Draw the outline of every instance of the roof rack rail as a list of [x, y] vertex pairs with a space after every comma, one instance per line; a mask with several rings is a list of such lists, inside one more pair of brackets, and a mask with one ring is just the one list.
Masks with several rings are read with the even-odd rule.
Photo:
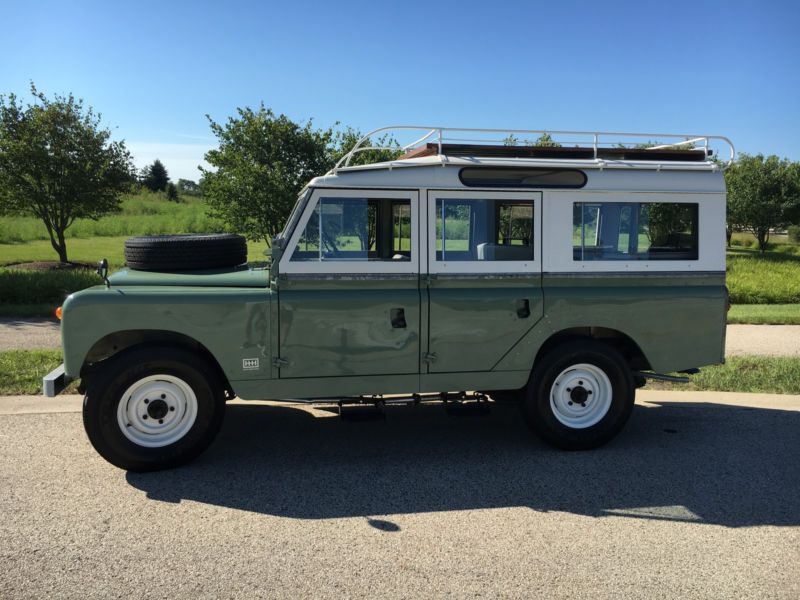
[[[729, 166], [735, 157], [735, 147], [729, 138], [717, 135], [589, 131], [509, 129], [457, 128], [409, 125], [396, 125], [378, 128], [362, 136], [351, 150], [338, 161], [331, 172], [350, 167], [353, 159], [358, 153], [379, 150], [399, 151], [404, 152], [403, 158], [427, 156], [507, 156], [537, 158], [566, 158], [601, 162], [605, 160], [668, 161], [706, 161], [713, 155], [719, 156], [720, 152], [712, 147], [715, 143], [727, 146], [728, 159], [724, 166]], [[422, 136], [401, 146], [389, 147], [372, 145], [369, 140], [379, 134], [406, 135], [424, 131]]]

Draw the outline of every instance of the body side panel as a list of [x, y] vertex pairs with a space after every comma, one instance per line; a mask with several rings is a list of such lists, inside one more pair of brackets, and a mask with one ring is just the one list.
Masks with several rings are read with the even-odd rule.
[[[150, 287], [108, 288], [98, 286], [71, 295], [63, 306], [62, 335], [66, 373], [73, 378], [79, 377], [81, 368], [88, 353], [95, 343], [108, 335], [125, 331], [165, 331], [185, 335], [205, 346], [217, 360], [229, 380], [269, 378], [270, 374], [270, 330], [269, 311], [272, 295], [268, 289], [244, 288], [172, 287], [168, 286]], [[259, 367], [244, 369], [243, 359], [258, 359]]]
[[616, 330], [630, 337], [640, 348], [653, 369], [662, 373], [724, 362], [724, 349], [727, 297], [724, 272], [714, 273], [649, 273], [645, 275], [628, 273], [576, 274], [543, 274], [544, 317], [537, 326], [525, 336], [497, 366], [497, 370], [516, 370], [530, 368], [539, 350], [549, 337], [564, 330], [581, 327], [601, 327]]

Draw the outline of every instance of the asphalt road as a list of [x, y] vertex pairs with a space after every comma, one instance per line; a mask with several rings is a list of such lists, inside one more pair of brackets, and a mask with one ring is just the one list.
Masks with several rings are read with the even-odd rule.
[[642, 393], [627, 429], [612, 444], [593, 452], [567, 453], [550, 449], [529, 436], [512, 405], [496, 405], [489, 416], [446, 416], [440, 405], [389, 409], [386, 421], [342, 422], [331, 411], [265, 403], [230, 405], [220, 438], [196, 463], [182, 469], [151, 474], [126, 473], [107, 464], [94, 453], [82, 431], [78, 399], [0, 398], [0, 598], [77, 597], [413, 597], [674, 598], [798, 598], [800, 592], [800, 396], [757, 396], [663, 392]]
[[[751, 355], [780, 356], [800, 356], [800, 325], [728, 325], [726, 339], [726, 356]], [[59, 324], [52, 319], [32, 319], [0, 318], [0, 350], [59, 348], [61, 344]]]

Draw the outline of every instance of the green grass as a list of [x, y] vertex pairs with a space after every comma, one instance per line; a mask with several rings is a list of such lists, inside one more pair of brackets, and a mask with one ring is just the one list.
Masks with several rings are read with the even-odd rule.
[[800, 256], [778, 249], [760, 255], [755, 249], [738, 249], [727, 252], [727, 284], [730, 291], [732, 304], [789, 304], [800, 303]]
[[38, 303], [34, 304], [0, 304], [0, 317], [30, 318], [35, 317], [53, 317], [57, 304], [49, 303]]
[[31, 271], [11, 269], [0, 269], [0, 305], [18, 305], [49, 304], [57, 307], [69, 293], [101, 283], [99, 276], [93, 270], [83, 269], [48, 271]]
[[[48, 373], [62, 362], [62, 355], [60, 350], [20, 350], [0, 352], [0, 395], [41, 394], [42, 377]], [[68, 389], [68, 393], [74, 393], [77, 386], [73, 383]]]
[[[208, 216], [207, 206], [201, 199], [185, 196], [177, 203], [166, 200], [164, 193], [145, 192], [124, 196], [121, 212], [106, 216], [98, 220], [82, 219], [75, 222], [66, 232], [67, 239], [87, 239], [91, 238], [174, 233], [203, 233], [225, 230], [222, 223]], [[34, 217], [6, 216], [0, 218], [0, 244], [16, 244], [38, 240], [45, 241], [49, 239], [43, 223]]]
[[648, 380], [647, 388], [654, 389], [692, 390], [790, 394], [800, 394], [800, 357], [769, 357], [746, 356], [728, 358], [726, 364], [703, 368], [699, 374], [692, 376], [690, 384], [678, 384]]
[[728, 314], [728, 323], [735, 324], [787, 324], [800, 325], [800, 304], [741, 304], [732, 306]]

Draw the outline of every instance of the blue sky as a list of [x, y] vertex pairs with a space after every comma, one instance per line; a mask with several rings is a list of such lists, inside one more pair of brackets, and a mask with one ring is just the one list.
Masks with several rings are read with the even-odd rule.
[[800, 2], [583, 2], [564, 0], [557, 2], [287, 2], [57, 2], [3, 2], [4, 30], [0, 40], [0, 92], [24, 95], [31, 79], [46, 94], [71, 91], [91, 104], [128, 144], [140, 166], [160, 156], [173, 176], [197, 179], [196, 166], [214, 142], [204, 114], [222, 121], [239, 106], [264, 104], [297, 120], [312, 118], [321, 127], [338, 121], [365, 130], [387, 124], [416, 123], [449, 126], [719, 133], [732, 138], [738, 150], [778, 154], [800, 161]]

